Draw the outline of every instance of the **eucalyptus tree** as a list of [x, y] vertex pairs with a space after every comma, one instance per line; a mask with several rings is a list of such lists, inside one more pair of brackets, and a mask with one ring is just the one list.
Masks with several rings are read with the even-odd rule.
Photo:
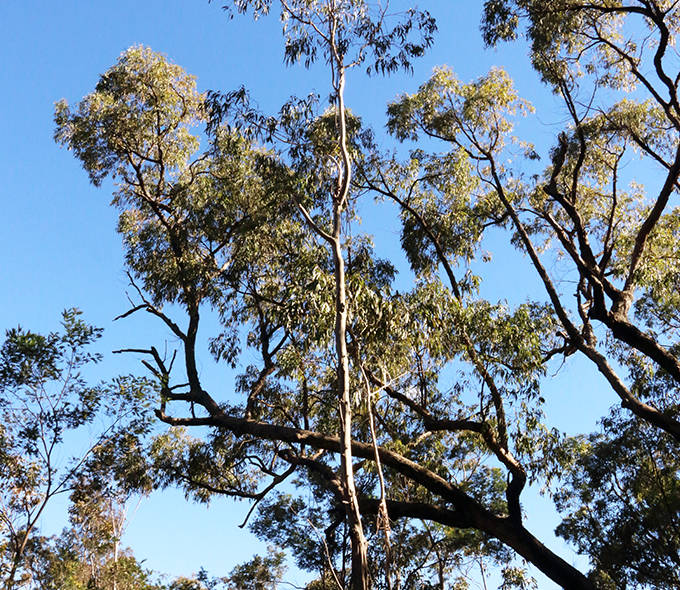
[[[115, 195], [131, 281], [140, 302], [124, 315], [145, 311], [159, 318], [180, 344], [179, 351], [161, 354], [156, 346], [130, 348], [156, 377], [162, 394], [156, 415], [172, 428], [154, 442], [149, 455], [162, 485], [178, 484], [199, 501], [220, 493], [251, 500], [260, 509], [250, 525], [257, 534], [291, 550], [301, 566], [319, 572], [318, 587], [348, 586], [444, 587], [457, 575], [462, 586], [469, 568], [503, 564], [505, 587], [531, 584], [512, 554], [519, 555], [564, 588], [592, 588], [605, 584], [659, 584], [648, 563], [672, 564], [676, 535], [653, 518], [638, 518], [636, 528], [657, 527], [650, 537], [671, 542], [669, 552], [631, 551], [632, 559], [603, 550], [627, 515], [623, 499], [608, 512], [604, 496], [586, 492], [602, 480], [603, 464], [589, 459], [605, 453], [634, 488], [661, 472], [660, 487], [646, 494], [648, 516], [677, 491], [677, 471], [669, 458], [618, 455], [612, 429], [603, 438], [567, 439], [544, 424], [541, 384], [550, 368], [579, 352], [596, 365], [627, 412], [626, 426], [659, 448], [677, 449], [677, 211], [668, 205], [678, 186], [677, 104], [671, 55], [677, 18], [674, 4], [653, 2], [487, 1], [483, 31], [488, 44], [511, 38], [525, 18], [534, 65], [563, 101], [572, 121], [559, 134], [546, 172], [529, 177], [518, 171], [537, 165], [535, 148], [513, 136], [516, 116], [532, 111], [499, 68], [465, 84], [443, 67], [414, 94], [401, 96], [388, 106], [388, 131], [404, 143], [427, 137], [442, 142], [442, 151], [429, 153], [417, 145], [406, 161], [380, 153], [371, 131], [345, 106], [343, 93], [347, 68], [364, 66], [378, 73], [408, 66], [429, 44], [434, 25], [429, 15], [413, 10], [399, 20], [365, 1], [233, 1], [230, 7], [259, 17], [278, 6], [284, 25], [287, 62], [325, 60], [331, 72], [329, 104], [315, 96], [287, 101], [277, 116], [266, 116], [253, 107], [246, 90], [199, 95], [193, 77], [146, 47], [129, 48], [78, 106], [57, 105], [57, 140], [73, 150], [96, 185], [111, 173], [118, 183]], [[546, 297], [515, 306], [483, 300], [472, 267], [489, 229], [505, 231], [509, 242], [523, 251], [545, 288]], [[524, 525], [523, 493], [528, 480], [548, 484], [562, 476], [568, 485], [557, 498], [567, 517], [560, 530], [594, 560], [591, 579], [543, 545]], [[411, 291], [394, 291], [395, 264], [374, 255], [370, 238], [358, 233], [356, 201], [369, 195], [392, 200], [401, 210], [401, 243], [416, 279]], [[214, 356], [237, 367], [245, 346], [259, 355], [259, 365], [247, 366], [235, 385], [245, 401], [207, 390], [198, 371], [198, 327], [205, 308], [216, 310], [221, 326], [209, 343]], [[632, 180], [631, 149], [660, 170], [664, 176], [651, 199]], [[549, 271], [556, 258], [572, 263], [576, 286], [568, 297]], [[192, 125], [207, 124], [208, 147], [202, 151]], [[604, 532], [591, 544], [581, 537], [594, 521]], [[304, 494], [276, 493], [285, 480], [303, 488]], [[612, 105], [606, 102], [637, 83], [637, 93]], [[192, 437], [194, 426], [211, 427], [206, 439]], [[676, 519], [675, 500], [663, 508]]]
[[[174, 356], [162, 356], [155, 347], [129, 349], [143, 356], [162, 387], [158, 417], [172, 426], [215, 426], [208, 442], [197, 441], [177, 428], [157, 440], [151, 453], [163, 484], [180, 483], [202, 500], [217, 492], [258, 501], [293, 473], [314, 489], [322, 512], [330, 492], [332, 521], [323, 525], [321, 569], [343, 586], [344, 545], [331, 538], [344, 519], [335, 517], [346, 510], [346, 488], [331, 455], [343, 452], [337, 417], [337, 339], [337, 270], [333, 257], [316, 239], [317, 229], [333, 223], [333, 204], [326, 198], [336, 181], [320, 166], [340, 153], [333, 135], [336, 115], [324, 111], [312, 118], [309, 101], [289, 102], [275, 121], [251, 110], [242, 92], [214, 98], [212, 108], [225, 121], [211, 128], [211, 144], [205, 153], [194, 152], [198, 139], [189, 133], [190, 125], [206, 119], [206, 105], [189, 75], [144, 47], [129, 49], [73, 112], [64, 102], [57, 106], [58, 137], [75, 152], [96, 184], [110, 171], [120, 180], [114, 202], [122, 208], [119, 227], [127, 248], [127, 259], [141, 302], [130, 311], [146, 311], [161, 319], [183, 345], [185, 378], [176, 383], [172, 375]], [[438, 391], [436, 372], [455, 357], [460, 345], [449, 329], [463, 320], [460, 308], [439, 285], [424, 283], [406, 295], [391, 292], [394, 266], [373, 256], [368, 239], [354, 237], [344, 242], [349, 256], [348, 349], [353, 358], [353, 381], [362, 419], [353, 427], [352, 455], [360, 460], [352, 469], [361, 474], [359, 509], [369, 520], [374, 537], [389, 524], [375, 519], [386, 506], [389, 519], [409, 518], [481, 532], [449, 543], [451, 551], [473, 551], [502, 563], [510, 558], [502, 546], [486, 541], [485, 534], [495, 537], [546, 569], [553, 555], [505, 514], [498, 470], [487, 465], [478, 439], [463, 434], [435, 415], [461, 398], [462, 390]], [[197, 370], [196, 343], [201, 304], [215, 307], [225, 329], [211, 341], [213, 353], [230, 362], [238, 357], [238, 328], [250, 330], [245, 341], [260, 350], [262, 367], [249, 367], [237, 385], [248, 396], [242, 407], [217, 402], [203, 387]], [[537, 345], [546, 329], [542, 307], [528, 305], [511, 314], [500, 306], [481, 306], [470, 321], [495, 335], [497, 348], [488, 355], [516, 365], [518, 373], [507, 376], [514, 388], [523, 387], [522, 377], [536, 372]], [[434, 571], [443, 585], [449, 572], [450, 556], [432, 557], [443, 544], [440, 533], [418, 526], [401, 530], [403, 542], [394, 555], [406, 573], [394, 572], [412, 584]], [[365, 584], [384, 567], [381, 550], [369, 564], [356, 554], [357, 534], [352, 537], [354, 584]], [[351, 117], [348, 147], [356, 163], [365, 158], [372, 137]], [[514, 461], [483, 424], [466, 420], [509, 465]], [[254, 136], [293, 147], [287, 155], [247, 140]], [[187, 328], [172, 319], [163, 304], [176, 304], [187, 313]], [[170, 415], [167, 405], [188, 402], [189, 416]], [[387, 394], [380, 409], [375, 399], [382, 391]], [[420, 411], [415, 419], [404, 412], [404, 407]], [[421, 553], [415, 568], [410, 558]], [[385, 471], [380, 478], [376, 458]], [[407, 550], [417, 537], [414, 553]]]
[[[677, 53], [674, 47], [678, 14], [675, 2], [653, 1], [621, 2], [487, 2], [484, 32], [488, 44], [514, 37], [520, 17], [526, 19], [533, 66], [562, 98], [572, 123], [560, 136], [552, 154], [552, 165], [538, 186], [521, 187], [536, 196], [529, 206], [531, 223], [520, 220], [518, 206], [505, 200], [500, 178], [489, 177], [539, 274], [566, 334], [566, 341], [590, 359], [607, 380], [624, 407], [680, 441], [680, 428], [671, 399], [660, 407], [645, 402], [637, 392], [631, 390], [596, 346], [593, 322], [597, 322], [623, 349], [665, 372], [680, 382], [680, 364], [673, 349], [674, 312], [670, 292], [677, 276], [677, 251], [673, 237], [678, 213], [672, 204], [680, 172], [680, 158]], [[570, 319], [528, 236], [533, 233], [546, 235], [568, 257], [579, 277], [576, 291], [579, 319]], [[661, 181], [634, 184], [625, 168], [633, 152], [641, 154], [643, 160], [658, 169]]]
[[[285, 124], [279, 136], [275, 125], [269, 127], [269, 139], [282, 139], [300, 150], [290, 163], [307, 178], [310, 165], [317, 168], [319, 185], [315, 191], [327, 201], [314, 203], [328, 210], [329, 222], [313, 218], [297, 190], [290, 191], [290, 196], [308, 225], [320, 240], [326, 243], [332, 255], [335, 291], [335, 319], [334, 336], [337, 361], [337, 384], [339, 435], [342, 442], [340, 483], [351, 536], [353, 585], [356, 589], [369, 587], [366, 543], [356, 491], [352, 453], [352, 403], [348, 343], [348, 323], [349, 317], [343, 224], [347, 223], [352, 178], [353, 158], [350, 148], [348, 113], [345, 101], [346, 74], [348, 70], [364, 65], [368, 59], [367, 72], [390, 73], [399, 69], [409, 69], [413, 58], [420, 56], [431, 42], [434, 22], [427, 13], [411, 10], [392, 26], [387, 7], [357, 0], [329, 0], [318, 2], [296, 0], [264, 1], [236, 0], [232, 3], [240, 13], [252, 12], [255, 17], [268, 13], [273, 5], [279, 5], [286, 43], [285, 50], [286, 61], [291, 64], [303, 59], [308, 67], [320, 56], [329, 67], [331, 92], [326, 126], [318, 125], [321, 136], [312, 128], [313, 135], [301, 143], [297, 131], [287, 134], [291, 127]], [[212, 96], [218, 115], [230, 107], [229, 99], [220, 106], [218, 97]], [[416, 44], [409, 37], [414, 30], [422, 34]]]
[[[471, 255], [450, 237], [463, 236], [463, 244], [475, 243], [486, 227], [503, 227], [529, 259], [544, 288], [562, 345], [546, 352], [546, 357], [579, 353], [596, 366], [624, 410], [604, 419], [605, 435], [568, 443], [569, 454], [579, 458], [573, 471], [562, 464], [568, 486], [558, 494], [560, 507], [570, 513], [558, 530], [592, 560], [594, 579], [603, 587], [674, 587], [677, 568], [677, 468], [673, 456], [679, 442], [677, 328], [677, 196], [680, 153], [678, 130], [677, 3], [650, 0], [608, 2], [488, 0], [481, 29], [488, 45], [515, 38], [523, 24], [533, 66], [561, 101], [570, 121], [558, 135], [545, 173], [532, 177], [521, 174], [522, 160], [537, 157], [533, 147], [512, 136], [512, 116], [528, 108], [498, 69], [470, 84], [461, 84], [449, 70], [441, 69], [414, 95], [400, 97], [389, 108], [389, 129], [404, 142], [426, 136], [442, 142], [443, 152], [428, 154], [416, 151], [408, 164], [392, 165], [393, 177], [374, 176], [367, 181], [400, 204], [404, 220], [403, 243], [413, 264], [444, 267], [453, 292], [456, 284], [450, 261]], [[462, 170], [472, 170], [476, 184], [471, 204], [447, 208], [454, 227], [442, 227], [447, 216], [437, 215], [447, 195], [440, 185], [460, 176]], [[549, 271], [559, 259], [561, 275], [573, 277], [568, 283]], [[416, 245], [420, 239], [429, 243], [428, 257]]]
[[[410, 66], [410, 59], [420, 54], [429, 42], [433, 24], [427, 16], [411, 12], [408, 20], [387, 31], [384, 24], [385, 10], [379, 10], [373, 15], [365, 3], [331, 2], [322, 3], [281, 3], [282, 19], [291, 21], [286, 52], [289, 62], [304, 57], [309, 65], [321, 52], [330, 66], [333, 105], [327, 115], [327, 124], [317, 125], [319, 136], [306, 138], [306, 145], [298, 145], [297, 165], [306, 168], [304, 180], [317, 183], [311, 190], [316, 201], [304, 202], [305, 192], [294, 186], [287, 193], [289, 204], [293, 204], [316, 236], [329, 245], [334, 271], [335, 297], [335, 341], [340, 434], [343, 441], [342, 468], [342, 490], [352, 533], [353, 573], [356, 587], [367, 587], [366, 547], [355, 489], [351, 457], [351, 407], [347, 342], [347, 313], [345, 267], [342, 239], [342, 226], [349, 199], [351, 172], [347, 117], [344, 96], [346, 70], [362, 64], [369, 52], [374, 59], [371, 68], [382, 72]], [[119, 78], [135, 67], [144, 67], [144, 51], [127, 52], [124, 65], [107, 73], [98, 87], [99, 93], [80, 106], [82, 112], [70, 121], [65, 105], [59, 108], [57, 119], [61, 127], [59, 136], [78, 152], [95, 183], [114, 168], [131, 190], [121, 189], [117, 202], [124, 205], [129, 192], [134, 192], [151, 208], [170, 234], [170, 245], [181, 273], [186, 264], [181, 258], [184, 251], [197, 247], [196, 255], [207, 270], [220, 250], [233, 247], [224, 231], [218, 231], [213, 238], [215, 247], [202, 252], [198, 244], [204, 237], [197, 235], [195, 244], [184, 243], [182, 212], [176, 215], [162, 200], [169, 197], [177, 206], [173, 193], [205, 190], [209, 199], [215, 186], [206, 187], [205, 177], [211, 185], [224, 172], [217, 170], [229, 157], [238, 165], [243, 161], [243, 153], [218, 153], [225, 149], [233, 150], [236, 136], [227, 130], [216, 130], [212, 153], [215, 163], [211, 167], [202, 157], [189, 163], [187, 159], [193, 146], [180, 125], [204, 117], [198, 97], [187, 91], [187, 80], [169, 67], [164, 81], [157, 76], [162, 65], [148, 67], [137, 79], [150, 94], [147, 104], [153, 110], [160, 98], [168, 100], [159, 117], [163, 123], [155, 129], [156, 139], [148, 136], [146, 127], [151, 123], [138, 116], [140, 124], [129, 130], [135, 138], [114, 139], [124, 124], [122, 119], [135, 114], [134, 109], [107, 108], [110, 98], [99, 98], [105, 94], [120, 102], [128, 88]], [[192, 283], [193, 276], [177, 284], [183, 293], [158, 293], [153, 301], [140, 306], [163, 318], [185, 345], [189, 383], [194, 390], [199, 389], [193, 361], [199, 304], [208, 294]], [[163, 300], [179, 299], [185, 304], [191, 319], [188, 331], [183, 334], [156, 306]], [[291, 133], [293, 142], [302, 127], [297, 118], [305, 113], [288, 105], [289, 117], [280, 130], [269, 129], [270, 135]], [[96, 120], [114, 155], [103, 155], [92, 149], [99, 139], [88, 119]], [[332, 221], [329, 227], [313, 218], [307, 207], [317, 207], [324, 213], [324, 194]], [[207, 271], [219, 281], [225, 281], [230, 260]], [[263, 350], [266, 368], [260, 374], [260, 385], [274, 367], [269, 350]], [[189, 178], [169, 183], [163, 175], [174, 167]], [[413, 28], [425, 31], [421, 46], [406, 41]], [[260, 222], [277, 214], [258, 203]], [[222, 338], [214, 344], [224, 353], [233, 355], [229, 342]], [[122, 229], [130, 238], [131, 243], [137, 240], [138, 227], [131, 225]], [[161, 147], [171, 133], [177, 140], [177, 149]], [[271, 3], [264, 2], [253, 6], [256, 15], [267, 12]], [[157, 175], [155, 182], [142, 178], [155, 166]], [[161, 376], [167, 369], [151, 349]], [[300, 157], [303, 151], [315, 161], [312, 167]], [[290, 336], [285, 333], [273, 350], [277, 351]], [[240, 188], [233, 183], [219, 190], [231, 192]], [[250, 3], [236, 3], [240, 11], [251, 9]], [[268, 341], [277, 330], [278, 326], [269, 335], [265, 326], [262, 336]], [[144, 260], [144, 270], [132, 268], [143, 273], [152, 269]], [[253, 160], [264, 158], [253, 150]], [[155, 285], [157, 293], [168, 286]], [[149, 253], [134, 253], [141, 259]], [[153, 290], [144, 277], [145, 288]]]

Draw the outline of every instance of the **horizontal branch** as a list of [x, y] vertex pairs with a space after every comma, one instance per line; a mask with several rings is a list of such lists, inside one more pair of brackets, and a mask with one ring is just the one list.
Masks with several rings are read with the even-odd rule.
[[[455, 525], [452, 519], [447, 525], [462, 528], [474, 528], [499, 540], [537, 567], [557, 583], [567, 588], [590, 590], [594, 587], [581, 573], [547, 548], [517, 521], [491, 512], [462, 490], [426, 468], [393, 451], [379, 447], [378, 452], [382, 464], [405, 476], [426, 489], [446, 503], [452, 504], [456, 515]], [[158, 410], [156, 415], [164, 422], [171, 425], [196, 426], [210, 426], [227, 429], [237, 436], [248, 434], [265, 440], [279, 441], [291, 444], [302, 444], [336, 453], [342, 453], [341, 438], [311, 431], [266, 423], [227, 415], [222, 413], [202, 418], [174, 418]], [[353, 441], [351, 446], [353, 456], [373, 461], [375, 455], [374, 448], [371, 444]], [[409, 508], [405, 505], [394, 505], [395, 515], [401, 510], [407, 517]], [[421, 514], [445, 516], [436, 506], [429, 512], [422, 510]]]

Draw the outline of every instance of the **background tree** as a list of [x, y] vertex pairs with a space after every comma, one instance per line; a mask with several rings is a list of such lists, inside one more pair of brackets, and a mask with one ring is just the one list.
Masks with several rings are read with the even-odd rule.
[[266, 557], [254, 556], [252, 560], [238, 566], [233, 569], [227, 578], [227, 588], [230, 590], [276, 590], [281, 581], [286, 569], [284, 565], [285, 553], [275, 551], [270, 548]]
[[145, 568], [142, 561], [138, 560], [131, 549], [123, 545], [122, 538], [126, 527], [133, 515], [128, 514], [127, 498], [124, 493], [99, 492], [78, 487], [72, 493], [69, 511], [69, 527], [65, 528], [60, 535], [49, 538], [34, 537], [25, 557], [26, 564], [25, 568], [31, 572], [28, 588], [38, 590], [61, 590], [66, 588], [74, 590], [177, 590], [181, 588], [202, 590], [216, 588], [219, 580], [213, 580], [202, 570], [195, 579], [179, 578], [167, 584], [161, 581], [165, 576]]
[[[55, 496], [72, 490], [88, 456], [123, 428], [131, 432], [144, 432], [149, 425], [146, 407], [150, 386], [146, 381], [129, 378], [120, 378], [107, 385], [88, 386], [81, 372], [89, 364], [98, 362], [101, 356], [87, 352], [87, 348], [99, 337], [101, 330], [87, 325], [80, 319], [78, 310], [70, 310], [63, 313], [63, 331], [44, 336], [19, 328], [8, 330], [0, 352], [0, 416], [1, 428], [0, 465], [0, 529], [2, 537], [2, 579], [5, 588], [12, 589], [30, 581], [30, 569], [25, 568], [25, 556], [28, 549], [34, 551], [42, 545], [37, 524], [46, 507]], [[85, 451], [68, 457], [68, 444], [86, 439]]]
[[567, 485], [556, 494], [557, 505], [566, 516], [557, 532], [576, 546], [581, 554], [590, 556], [595, 576], [604, 588], [630, 588], [641, 587], [672, 588], [678, 586], [678, 524], [679, 502], [677, 454], [670, 438], [661, 434], [646, 423], [627, 417], [619, 409], [603, 421], [605, 432], [591, 435], [588, 439], [576, 441], [574, 455], [579, 463], [565, 478]]

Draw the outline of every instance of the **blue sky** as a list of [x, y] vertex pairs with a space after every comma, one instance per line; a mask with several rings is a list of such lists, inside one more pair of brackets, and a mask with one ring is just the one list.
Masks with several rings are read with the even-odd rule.
[[[73, 156], [53, 142], [53, 104], [63, 97], [73, 104], [94, 88], [99, 75], [113, 65], [120, 53], [133, 44], [144, 44], [160, 52], [198, 77], [198, 88], [227, 91], [245, 85], [264, 110], [273, 113], [292, 94], [329, 93], [324, 69], [284, 68], [280, 23], [273, 16], [257, 22], [237, 14], [231, 21], [217, 3], [204, 0], [62, 0], [58, 2], [6, 0], [0, 4], [0, 178], [1, 230], [0, 235], [0, 329], [21, 325], [41, 332], [56, 328], [60, 312], [66, 307], [81, 307], [87, 321], [106, 329], [100, 347], [106, 358], [101, 377], [141, 370], [136, 359], [110, 355], [111, 349], [150, 344], [167, 336], [157, 324], [142, 317], [113, 324], [112, 319], [128, 309], [122, 250], [115, 228], [117, 213], [109, 207], [111, 184], [95, 190]], [[504, 66], [515, 80], [520, 94], [539, 107], [538, 115], [521, 123], [520, 132], [545, 149], [556, 133], [552, 125], [565, 117], [529, 69], [522, 44], [502, 46], [498, 51], [484, 50], [478, 28], [482, 3], [465, 0], [430, 0], [419, 3], [436, 17], [440, 28], [433, 49], [416, 65], [413, 77], [370, 78], [353, 71], [348, 84], [347, 105], [378, 129], [382, 128], [386, 102], [401, 92], [414, 92], [436, 65], [449, 64], [465, 82], [484, 73], [493, 65]], [[174, 575], [189, 574], [202, 566], [214, 574], [226, 574], [233, 566], [264, 547], [238, 528], [247, 506], [221, 500], [209, 508], [187, 504], [178, 492], [168, 492], [146, 499], [135, 516], [124, 539], [151, 568]], [[493, 263], [493, 287], [509, 299], [523, 299], [528, 278], [517, 274], [521, 258], [510, 252]], [[570, 407], [559, 381], [573, 379], [581, 390], [593, 375], [578, 368], [558, 377], [554, 397], [564, 405], [563, 418]], [[397, 225], [389, 222], [375, 233], [394, 246]], [[541, 509], [535, 527], [550, 528], [553, 524]], [[45, 523], [46, 529], [56, 524], [56, 518]], [[214, 371], [206, 357], [205, 371]]]

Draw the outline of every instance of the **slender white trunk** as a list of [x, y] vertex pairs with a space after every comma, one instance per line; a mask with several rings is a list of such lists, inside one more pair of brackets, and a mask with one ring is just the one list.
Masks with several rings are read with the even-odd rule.
[[367, 543], [364, 535], [354, 477], [351, 445], [352, 441], [352, 412], [348, 353], [347, 348], [347, 313], [345, 268], [341, 242], [342, 213], [346, 209], [351, 177], [351, 163], [347, 142], [346, 108], [344, 100], [345, 72], [343, 66], [339, 65], [337, 75], [337, 115], [339, 138], [339, 146], [342, 158], [342, 167], [339, 172], [338, 191], [333, 200], [333, 240], [331, 244], [334, 266], [336, 294], [336, 317], [335, 334], [339, 406], [340, 436], [342, 441], [341, 472], [345, 497], [344, 499], [350, 534], [352, 558], [352, 590], [368, 590], [370, 585], [367, 555]]

